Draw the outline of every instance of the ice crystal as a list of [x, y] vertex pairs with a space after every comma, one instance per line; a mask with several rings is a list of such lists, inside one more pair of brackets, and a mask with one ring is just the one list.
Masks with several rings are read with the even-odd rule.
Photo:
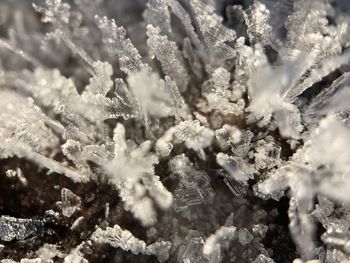
[[[157, 73], [151, 73], [145, 70], [138, 72], [130, 75], [128, 79], [128, 83], [132, 92], [138, 100], [142, 109], [143, 110], [150, 115], [156, 117], [164, 117], [174, 115], [174, 109], [172, 105], [172, 100], [171, 95], [166, 89], [166, 85], [164, 80], [160, 78]], [[159, 111], [158, 105], [161, 105], [163, 111]]]
[[[230, 30], [222, 25], [222, 18], [215, 13], [215, 2], [210, 0], [206, 1], [193, 0], [190, 3], [193, 10], [196, 15], [196, 21], [204, 41], [205, 45], [208, 49], [211, 55], [220, 57], [224, 61], [231, 58], [236, 56], [236, 51], [224, 42], [229, 42], [234, 40], [236, 36], [235, 32], [232, 30]], [[215, 63], [215, 64], [219, 62], [219, 58]]]
[[215, 136], [222, 150], [226, 150], [227, 149], [231, 146], [238, 143], [241, 139], [241, 132], [237, 127], [225, 124], [224, 124], [222, 128], [216, 130], [215, 132]]
[[203, 252], [203, 253], [207, 255], [211, 255], [214, 251], [217, 245], [219, 245], [222, 240], [227, 240], [231, 238], [233, 239], [235, 234], [236, 227], [230, 226], [232, 227], [222, 226], [212, 235], [207, 238], [204, 245]]
[[18, 240], [23, 240], [33, 235], [39, 234], [42, 230], [43, 226], [43, 222], [39, 220], [25, 219], [19, 219], [7, 216], [1, 216], [0, 221], [0, 236], [1, 240], [6, 241], [11, 241], [15, 239]]
[[139, 71], [149, 67], [141, 61], [141, 57], [137, 49], [135, 48], [130, 39], [126, 38], [126, 30], [122, 27], [118, 27], [113, 19], [111, 21], [106, 17], [100, 17], [96, 17], [97, 24], [102, 33], [103, 38], [103, 42], [107, 45], [109, 52], [112, 57], [117, 56], [122, 70], [126, 73], [130, 73]]
[[43, 246], [36, 251], [36, 255], [42, 260], [45, 262], [46, 261], [48, 261], [56, 257], [57, 256], [61, 256], [59, 251], [56, 245], [49, 244], [45, 243]]
[[202, 157], [204, 153], [203, 149], [209, 146], [213, 138], [214, 133], [211, 129], [201, 126], [199, 120], [187, 120], [189, 121], [184, 121], [166, 131], [162, 137], [157, 140], [156, 144], [157, 150], [160, 155], [164, 157], [169, 155], [173, 147], [172, 141], [184, 142], [185, 146], [190, 149], [197, 151]]
[[[0, 2], [0, 156], [3, 168], [1, 212], [26, 217], [27, 219], [1, 215], [0, 231], [2, 262], [55, 262], [58, 258], [66, 262], [95, 262], [103, 254], [106, 260], [128, 261], [131, 252], [139, 259], [189, 263], [249, 262], [260, 263], [285, 262], [346, 262], [350, 261], [349, 208], [350, 170], [349, 85], [350, 5], [344, 0], [261, 0], [247, 1], [181, 0], [118, 1], [58, 0], [8, 1]], [[18, 257], [11, 251], [18, 248]], [[293, 251], [292, 240], [298, 249]]]
[[122, 124], [118, 124], [114, 131], [114, 158], [104, 165], [110, 181], [120, 191], [120, 195], [125, 205], [126, 209], [131, 211], [144, 225], [151, 225], [155, 223], [156, 219], [155, 211], [152, 199], [160, 208], [165, 209], [171, 205], [172, 201], [172, 196], [161, 183], [158, 176], [154, 175], [154, 165], [158, 162], [158, 158], [153, 154], [149, 152], [150, 148], [150, 141], [146, 141], [137, 148], [128, 148], [125, 138], [125, 129]]
[[60, 202], [58, 202], [58, 206], [61, 208], [62, 212], [63, 215], [67, 217], [71, 217], [77, 209], [79, 209], [80, 204], [81, 206], [81, 201], [80, 197], [71, 192], [69, 189], [63, 188], [62, 187], [61, 193], [62, 201]]
[[247, 25], [247, 33], [252, 44], [259, 43], [267, 44], [269, 42], [271, 27], [268, 23], [270, 17], [270, 13], [266, 6], [260, 2], [255, 1], [244, 14], [245, 21]]
[[239, 106], [229, 101], [231, 94], [230, 95], [229, 85], [230, 75], [228, 71], [223, 68], [217, 68], [213, 73], [210, 79], [203, 83], [202, 90], [202, 95], [207, 99], [209, 107], [215, 110], [218, 110], [222, 112], [231, 114], [238, 115], [242, 112]]
[[168, 75], [174, 80], [181, 91], [185, 91], [187, 88], [189, 77], [187, 72], [185, 68], [184, 62], [180, 52], [177, 47], [175, 42], [169, 41], [166, 36], [160, 35], [160, 29], [151, 25], [147, 25], [147, 35], [148, 37], [147, 44], [160, 62], [162, 66], [164, 73]]
[[92, 234], [92, 241], [99, 243], [107, 243], [114, 247], [119, 247], [126, 251], [130, 251], [134, 254], [142, 253], [148, 255], [156, 255], [159, 261], [163, 262], [167, 260], [169, 256], [170, 243], [162, 241], [163, 242], [158, 242], [148, 245], [144, 241], [140, 240], [135, 237], [127, 230], [121, 229], [117, 224], [112, 228], [108, 227], [105, 231], [99, 228]]
[[[64, 263], [76, 263], [74, 262], [88, 263], [89, 261], [84, 258], [82, 250], [86, 244], [87, 243], [83, 242], [82, 243], [78, 245], [78, 246], [71, 250], [69, 254], [64, 257]], [[86, 245], [90, 245], [88, 244], [91, 243], [91, 241], [86, 242], [89, 243]]]
[[174, 201], [173, 206], [176, 211], [182, 211], [187, 209], [192, 206], [204, 203], [211, 203], [215, 195], [215, 193], [210, 185], [210, 180], [208, 176], [204, 172], [198, 171], [194, 168], [190, 161], [184, 155], [180, 155], [173, 158], [169, 164], [172, 171], [180, 178], [180, 182], [174, 192]]
[[172, 1], [160, 0], [151, 0], [146, 3], [146, 7], [147, 7], [144, 13], [144, 17], [147, 24], [150, 25], [154, 25], [158, 26], [162, 33], [166, 35], [171, 35], [172, 33], [171, 22], [171, 13], [169, 9], [168, 3]]
[[27, 180], [23, 174], [20, 168], [17, 168], [16, 171], [12, 170], [7, 170], [5, 174], [6, 174], [7, 177], [12, 178], [17, 177], [17, 178], [21, 183], [22, 184], [25, 186], [29, 185], [28, 184]]

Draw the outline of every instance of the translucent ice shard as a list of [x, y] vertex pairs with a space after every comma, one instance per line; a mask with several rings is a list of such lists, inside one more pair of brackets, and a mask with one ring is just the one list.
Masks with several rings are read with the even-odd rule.
[[241, 132], [237, 127], [225, 124], [224, 124], [222, 128], [216, 130], [215, 132], [215, 136], [218, 142], [220, 147], [222, 150], [226, 150], [231, 146], [232, 146], [237, 143], [241, 140]]
[[233, 41], [236, 37], [234, 30], [226, 28], [222, 23], [222, 18], [215, 13], [215, 2], [211, 0], [207, 1], [194, 0], [189, 2], [196, 16], [195, 18], [205, 43], [208, 48], [210, 53], [215, 54], [219, 57], [226, 59], [232, 58], [236, 56], [236, 51], [225, 43], [226, 42]]
[[[52, 132], [52, 131], [45, 126], [45, 123], [48, 119], [40, 109], [40, 108], [36, 106], [31, 98], [25, 98], [14, 92], [2, 90], [0, 92], [2, 99], [0, 103], [0, 130], [1, 128], [0, 136], [3, 142], [11, 140], [25, 144], [37, 151], [41, 151], [47, 147], [54, 147], [58, 144], [57, 137]], [[17, 110], [20, 105], [21, 111]]]
[[[316, 83], [321, 81], [325, 77], [335, 71], [343, 65], [345, 65], [349, 62], [350, 58], [350, 51], [345, 51], [344, 53], [338, 56], [333, 56], [328, 58], [320, 63], [319, 67], [313, 68], [306, 78], [297, 84], [293, 89], [289, 89], [287, 93], [287, 98], [291, 100], [296, 100], [296, 98], [306, 90]], [[323, 91], [321, 92], [324, 94], [327, 92]], [[329, 91], [329, 88], [325, 89]], [[317, 97], [319, 97], [320, 93]], [[336, 84], [337, 82], [333, 83]], [[343, 74], [346, 75], [348, 74]]]
[[84, 258], [84, 254], [82, 251], [85, 246], [87, 246], [91, 245], [91, 241], [87, 241], [87, 242], [84, 241], [76, 247], [71, 250], [69, 254], [64, 257], [64, 263], [77, 263], [75, 262], [84, 263], [89, 263], [87, 259]]
[[121, 229], [117, 224], [113, 228], [109, 227], [105, 230], [100, 229], [102, 228], [97, 228], [95, 232], [92, 234], [91, 238], [94, 242], [99, 243], [107, 243], [114, 247], [119, 247], [126, 251], [130, 251], [135, 254], [141, 253], [146, 250], [146, 244], [144, 241], [140, 240], [135, 237], [127, 230]]
[[350, 73], [346, 72], [338, 78], [328, 87], [322, 90], [318, 95], [313, 98], [303, 114], [303, 119], [310, 124], [317, 124], [322, 118], [326, 114], [331, 114], [340, 113], [347, 110], [349, 108], [347, 100], [349, 91], [349, 81]]
[[121, 70], [128, 74], [139, 71], [142, 69], [149, 70], [148, 66], [142, 62], [141, 57], [138, 51], [132, 43], [129, 38], [126, 37], [126, 30], [122, 27], [118, 27], [113, 19], [110, 20], [106, 17], [102, 17], [96, 16], [96, 22], [98, 26], [102, 33], [102, 37], [103, 42], [107, 45], [110, 55], [114, 57], [115, 55], [119, 60]]
[[203, 249], [203, 253], [208, 256], [210, 256], [215, 250], [216, 246], [221, 244], [222, 243], [227, 242], [234, 239], [235, 237], [236, 227], [232, 226], [221, 226], [216, 232], [208, 237], [205, 241], [205, 243]]
[[[86, 133], [86, 119], [93, 122], [104, 120], [110, 118], [116, 118], [121, 116], [125, 119], [131, 118], [137, 116], [137, 108], [131, 95], [127, 93], [126, 84], [119, 79], [115, 81], [116, 93], [114, 97], [110, 98], [105, 96], [111, 88], [113, 84], [110, 78], [111, 70], [110, 65], [102, 62], [93, 62], [98, 70], [93, 74], [87, 89], [80, 96], [72, 79], [62, 76], [58, 70], [52, 70], [41, 68], [37, 68], [34, 72], [26, 71], [19, 75], [15, 74], [7, 74], [7, 81], [11, 83], [21, 90], [31, 95], [40, 106], [48, 107], [53, 110], [56, 114], [60, 114], [63, 118], [75, 123], [80, 129]], [[64, 127], [60, 126], [61, 124], [56, 121], [56, 129], [59, 134], [63, 133]], [[98, 78], [103, 78], [107, 74], [108, 76], [104, 82], [99, 81]]]
[[172, 103], [174, 108], [175, 116], [178, 120], [187, 120], [191, 119], [191, 114], [189, 113], [189, 109], [175, 82], [171, 80], [170, 76], [165, 76], [165, 88], [167, 92], [171, 94], [172, 99], [173, 103]]
[[240, 159], [236, 157], [232, 157], [226, 154], [222, 153], [218, 153], [216, 157], [216, 159], [217, 163], [227, 171], [233, 179], [244, 184], [246, 184], [248, 180], [253, 178], [253, 174], [242, 167], [242, 163], [240, 163]]
[[256, 146], [255, 149], [256, 153], [254, 155], [257, 169], [266, 169], [264, 168], [270, 169], [274, 167], [279, 166], [282, 162], [280, 158], [281, 152], [281, 146], [280, 146], [274, 142], [272, 136], [268, 136], [263, 140], [258, 141]]
[[273, 199], [278, 200], [283, 196], [285, 188], [286, 189], [287, 189], [289, 181], [289, 176], [293, 176], [294, 171], [299, 173], [298, 168], [300, 167], [290, 167], [286, 165], [269, 173], [268, 178], [262, 182], [260, 182], [256, 185], [254, 186], [254, 190], [256, 195], [259, 196], [264, 199], [272, 198]]
[[155, 255], [157, 258], [159, 262], [166, 262], [169, 258], [170, 251], [171, 247], [171, 242], [165, 241], [157, 241], [159, 242], [155, 242], [147, 246], [146, 249], [145, 254], [148, 255]]
[[144, 17], [147, 24], [154, 25], [158, 26], [160, 29], [162, 34], [166, 35], [170, 35], [172, 33], [171, 22], [171, 15], [168, 4], [169, 1], [165, 0], [149, 0], [146, 5], [146, 9], [144, 13]]
[[[93, 67], [93, 60], [88, 54], [81, 46], [77, 44], [79, 37], [84, 38], [86, 34], [84, 33], [86, 32], [81, 25], [82, 21], [82, 15], [77, 12], [73, 13], [71, 10], [71, 5], [67, 3], [64, 3], [60, 0], [46, 0], [39, 4], [33, 4], [34, 9], [38, 12], [42, 14], [42, 23], [49, 23], [53, 25], [54, 31], [47, 35], [47, 37], [60, 39], [73, 53], [78, 55], [89, 67]], [[86, 69], [90, 70], [89, 68]]]
[[113, 82], [111, 79], [112, 74], [113, 76], [113, 71], [112, 67], [109, 63], [105, 62], [97, 61], [98, 62], [94, 62], [93, 66], [94, 70], [94, 73], [90, 81], [89, 85], [86, 86], [85, 91], [91, 94], [97, 95], [99, 94], [105, 96], [113, 86]]
[[230, 101], [231, 92], [229, 89], [230, 73], [226, 69], [222, 68], [217, 68], [213, 73], [210, 79], [203, 83], [202, 90], [202, 95], [207, 99], [209, 107], [215, 110], [218, 110], [224, 113], [232, 114], [237, 115], [241, 114], [241, 108], [236, 104]]
[[[293, 49], [304, 50], [309, 52], [313, 50], [317, 52], [320, 60], [323, 57], [340, 52], [341, 48], [341, 38], [345, 31], [343, 33], [337, 29], [343, 25], [333, 25], [327, 21], [327, 15], [332, 12], [332, 8], [326, 0], [316, 4], [314, 1], [309, 1], [304, 2], [300, 1], [294, 4], [293, 13], [289, 15], [285, 25], [288, 31], [287, 38], [287, 46]], [[298, 37], [303, 34], [303, 38]]]
[[194, 168], [192, 164], [186, 156], [183, 154], [173, 158], [169, 164], [171, 171], [179, 177], [179, 183], [177, 187], [174, 192], [174, 198], [173, 207], [176, 212], [183, 211], [189, 209], [189, 207], [205, 203], [212, 203], [215, 193], [210, 184], [210, 179], [207, 174], [202, 171], [199, 171]]
[[66, 188], [62, 188], [61, 193], [61, 197], [62, 201], [58, 202], [57, 204], [60, 208], [62, 210], [62, 214], [67, 217], [71, 217], [75, 212], [76, 210], [80, 209], [81, 202], [81, 198], [80, 197], [76, 195], [68, 189]]
[[259, 1], [255, 1], [248, 9], [244, 14], [245, 21], [247, 25], [247, 33], [252, 44], [261, 43], [266, 45], [269, 41], [270, 34], [272, 29], [268, 22], [270, 18], [270, 13], [264, 4]]
[[193, 45], [200, 50], [204, 49], [203, 48], [203, 45], [199, 39], [199, 38], [192, 23], [191, 18], [189, 14], [185, 9], [178, 1], [179, 0], [167, 0], [167, 3], [171, 9], [171, 11], [181, 22], [184, 27], [184, 29], [186, 32]]
[[180, 91], [186, 91], [189, 80], [189, 77], [184, 63], [182, 55], [177, 46], [175, 42], [168, 40], [167, 37], [160, 34], [160, 29], [151, 25], [147, 25], [147, 35], [148, 37], [147, 44], [160, 62], [162, 66], [164, 73], [166, 74], [174, 80], [179, 88]]
[[[0, 115], [0, 129], [1, 147], [0, 156], [3, 158], [7, 158], [15, 155], [21, 158], [25, 158], [60, 174], [64, 174], [76, 181], [85, 181], [89, 180], [88, 176], [79, 173], [64, 166], [58, 162], [43, 155], [42, 153], [44, 149], [57, 147], [58, 139], [50, 129], [45, 124], [51, 120], [36, 106], [31, 98], [25, 98], [11, 91], [2, 90], [1, 95], [3, 99], [0, 103], [1, 112]], [[16, 109], [16, 105], [21, 105], [21, 110]]]
[[62, 152], [68, 159], [72, 161], [77, 168], [78, 169], [83, 173], [86, 174], [91, 175], [92, 173], [85, 159], [85, 156], [83, 155], [82, 148], [81, 144], [77, 141], [70, 139], [69, 139], [61, 146]]
[[193, 237], [189, 242], [181, 258], [182, 261], [179, 262], [188, 263], [194, 263], [207, 262], [209, 261], [202, 253], [204, 242], [203, 238], [201, 237]]

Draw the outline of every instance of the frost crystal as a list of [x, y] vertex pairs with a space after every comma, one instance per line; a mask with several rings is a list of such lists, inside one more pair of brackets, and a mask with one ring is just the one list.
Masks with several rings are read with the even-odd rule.
[[211, 0], [205, 1], [193, 0], [190, 2], [193, 10], [196, 15], [196, 21], [209, 52], [214, 56], [214, 54], [220, 58], [220, 57], [224, 60], [232, 58], [236, 56], [236, 51], [225, 43], [226, 42], [233, 41], [236, 36], [234, 31], [230, 30], [222, 25], [222, 18], [215, 14], [215, 2]]
[[110, 182], [120, 191], [120, 195], [125, 205], [126, 209], [131, 211], [141, 222], [144, 225], [153, 225], [156, 221], [156, 214], [152, 199], [161, 209], [167, 209], [172, 204], [172, 196], [161, 183], [158, 176], [154, 172], [154, 166], [158, 161], [158, 157], [149, 152], [151, 144], [148, 140], [135, 149], [129, 149], [125, 140], [125, 127], [121, 124], [117, 124], [114, 133], [114, 140], [115, 144], [114, 153], [114, 159], [104, 164]]
[[61, 194], [62, 201], [57, 203], [57, 204], [60, 208], [62, 210], [62, 214], [67, 217], [71, 217], [78, 208], [79, 210], [80, 204], [81, 206], [81, 201], [80, 197], [71, 192], [69, 189], [63, 188], [62, 187]]
[[6, 174], [6, 176], [10, 178], [17, 177], [20, 182], [25, 186], [29, 185], [28, 184], [27, 180], [24, 176], [20, 168], [17, 168], [16, 171], [12, 170], [7, 170], [5, 174]]
[[213, 73], [211, 77], [208, 81], [204, 82], [202, 88], [202, 94], [207, 100], [210, 108], [221, 111], [221, 112], [230, 114], [239, 115], [241, 111], [238, 105], [229, 101], [231, 94], [230, 95], [229, 85], [230, 75], [228, 71], [223, 68], [217, 68]]
[[216, 158], [217, 159], [217, 163], [222, 167], [236, 180], [242, 183], [247, 183], [247, 182], [251, 177], [252, 179], [252, 174], [250, 173], [246, 173], [246, 169], [243, 168], [245, 167], [240, 166], [240, 164], [237, 158], [228, 156], [227, 154], [219, 153]]
[[187, 148], [192, 149], [196, 151], [204, 158], [203, 153], [204, 155], [203, 149], [209, 146], [214, 137], [214, 133], [211, 129], [201, 126], [199, 120], [189, 121], [184, 121], [166, 131], [162, 137], [156, 142], [156, 148], [160, 156], [164, 157], [169, 155], [173, 147], [172, 141], [174, 140], [178, 142], [184, 142]]
[[64, 263], [73, 263], [77, 262], [84, 263], [88, 263], [88, 259], [87, 261], [83, 256], [82, 250], [86, 244], [87, 243], [88, 246], [90, 242], [91, 244], [91, 241], [87, 241], [89, 242], [83, 242], [79, 245], [70, 251], [70, 253], [64, 257]]
[[206, 255], [211, 255], [214, 251], [217, 245], [218, 245], [224, 240], [226, 240], [233, 239], [235, 236], [236, 227], [232, 226], [231, 227], [223, 226], [215, 232], [215, 233], [207, 238], [204, 245], [203, 252]]
[[172, 1], [160, 0], [149, 0], [146, 5], [147, 9], [145, 10], [144, 15], [145, 20], [148, 25], [156, 25], [160, 28], [162, 33], [166, 35], [171, 35], [172, 33], [171, 22], [171, 15], [168, 4], [168, 3]]
[[147, 246], [145, 242], [135, 237], [127, 230], [122, 230], [117, 224], [113, 228], [107, 227], [107, 229], [103, 231], [100, 227], [93, 233], [91, 238], [94, 242], [101, 243], [106, 243], [114, 247], [123, 249], [123, 250], [132, 252], [134, 254], [138, 254], [140, 253], [148, 255], [156, 255], [160, 262], [164, 262], [169, 258], [170, 243], [162, 241], [151, 244]]
[[1, 216], [0, 221], [0, 238], [2, 241], [6, 241], [8, 242], [14, 240], [14, 239], [19, 240], [23, 240], [33, 235], [36, 235], [43, 231], [43, 222], [39, 221], [40, 220], [23, 219], [19, 219], [7, 216]]
[[180, 155], [173, 158], [169, 164], [172, 171], [180, 178], [180, 182], [174, 192], [174, 201], [173, 206], [176, 212], [185, 210], [192, 206], [204, 203], [212, 203], [215, 193], [210, 185], [210, 180], [208, 176], [203, 172], [195, 170], [188, 158], [183, 155]]
[[2, 171], [0, 213], [27, 217], [23, 219], [4, 215], [0, 217], [1, 262], [34, 262], [47, 263], [62, 261], [66, 263], [107, 261], [126, 262], [133, 261], [152, 262], [157, 258], [159, 262], [206, 263], [235, 262], [269, 263], [276, 262], [350, 262], [350, 154], [349, 90], [350, 36], [350, 4], [345, 0], [246, 0], [234, 1], [196, 0], [142, 0], [136, 1], [42, 0], [25, 1], [0, 1], [0, 154]]
[[96, 16], [97, 24], [102, 33], [103, 37], [103, 42], [107, 45], [110, 55], [114, 57], [115, 55], [118, 59], [122, 70], [126, 73], [130, 73], [140, 71], [141, 69], [148, 68], [148, 66], [142, 63], [140, 54], [139, 53], [130, 40], [131, 39], [126, 38], [126, 30], [122, 27], [118, 27], [113, 19], [111, 21], [106, 17], [102, 17]]
[[160, 62], [162, 66], [164, 73], [168, 75], [174, 80], [181, 91], [185, 91], [187, 88], [189, 77], [187, 72], [180, 52], [177, 47], [175, 42], [169, 41], [166, 36], [160, 36], [160, 29], [151, 25], [147, 25], [147, 35], [148, 37], [147, 44]]
[[248, 29], [247, 28], [247, 33], [252, 44], [259, 43], [267, 44], [269, 40], [271, 30], [271, 26], [267, 23], [270, 17], [270, 13], [268, 9], [267, 9], [265, 5], [258, 1], [254, 1], [254, 2], [244, 14], [245, 21], [247, 25]]
[[237, 143], [240, 142], [241, 138], [241, 132], [237, 127], [225, 124], [222, 128], [216, 130], [215, 132], [215, 136], [222, 150], [226, 150], [231, 146], [232, 146]]
[[[172, 98], [170, 93], [166, 89], [166, 84], [164, 80], [160, 78], [158, 74], [145, 71], [140, 71], [129, 76], [128, 80], [131, 90], [139, 102], [142, 109], [146, 111], [150, 115], [156, 117], [163, 117], [170, 116], [175, 114], [174, 109], [172, 103]], [[163, 111], [159, 111], [159, 107], [161, 107]]]
[[202, 237], [193, 237], [189, 242], [189, 243], [186, 249], [181, 257], [181, 261], [178, 262], [186, 262], [184, 263], [191, 262], [208, 262], [208, 258], [203, 255], [202, 254], [202, 248], [204, 244], [204, 241]]

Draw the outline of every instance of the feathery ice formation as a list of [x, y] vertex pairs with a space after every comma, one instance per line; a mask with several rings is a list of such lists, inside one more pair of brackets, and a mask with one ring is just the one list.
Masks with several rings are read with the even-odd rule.
[[101, 262], [162, 262], [195, 263], [243, 262], [263, 263], [284, 262], [350, 262], [350, 103], [350, 4], [345, 0], [217, 0], [137, 0], [35, 0], [31, 1], [3, 0], [0, 4], [0, 193], [0, 263]]

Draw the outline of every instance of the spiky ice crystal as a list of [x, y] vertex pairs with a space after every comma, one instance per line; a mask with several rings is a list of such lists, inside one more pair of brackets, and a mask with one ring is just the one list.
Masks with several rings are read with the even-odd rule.
[[5, 0], [0, 2], [0, 156], [3, 165], [0, 210], [1, 262], [119, 262], [169, 262], [192, 263], [247, 262], [261, 263], [284, 262], [350, 262], [350, 171], [349, 84], [350, 6], [346, 0], [244, 0], [240, 1], [208, 0], [117, 0], [37, 0], [32, 1]]

